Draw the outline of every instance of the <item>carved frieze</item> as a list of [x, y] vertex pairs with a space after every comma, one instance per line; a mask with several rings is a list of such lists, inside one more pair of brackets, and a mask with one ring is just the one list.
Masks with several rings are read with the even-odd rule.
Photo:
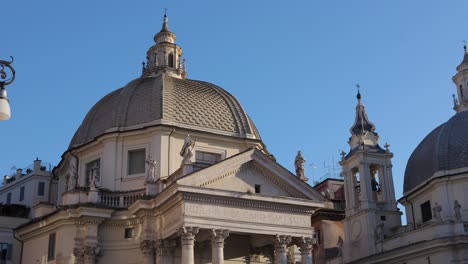
[[310, 216], [279, 212], [266, 211], [254, 210], [256, 209], [227, 207], [205, 204], [186, 204], [186, 215], [191, 216], [197, 216], [205, 218], [210, 218], [221, 219], [230, 221], [234, 221], [258, 223], [276, 225], [296, 226], [303, 227], [310, 227]]

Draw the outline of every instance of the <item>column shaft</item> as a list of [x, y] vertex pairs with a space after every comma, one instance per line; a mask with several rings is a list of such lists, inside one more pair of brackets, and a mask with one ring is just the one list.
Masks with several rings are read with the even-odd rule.
[[288, 245], [291, 241], [291, 237], [290, 236], [280, 235], [276, 235], [275, 238], [275, 264], [288, 264], [287, 253], [288, 249]]
[[185, 227], [185, 226], [180, 229], [179, 233], [181, 236], [181, 244], [182, 250], [181, 254], [182, 256], [181, 263], [184, 264], [194, 264], [194, 249], [195, 235], [199, 232], [199, 228], [197, 227]]
[[218, 230], [213, 229], [212, 232], [211, 236], [212, 256], [212, 264], [223, 264], [224, 262], [224, 240], [228, 237], [229, 233], [229, 230], [216, 229]]

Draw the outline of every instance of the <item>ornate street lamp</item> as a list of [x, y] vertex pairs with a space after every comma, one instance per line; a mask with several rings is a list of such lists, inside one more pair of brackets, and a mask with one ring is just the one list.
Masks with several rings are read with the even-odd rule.
[[[11, 64], [14, 60], [14, 59], [11, 55], [11, 61], [7, 62], [9, 61], [0, 60], [0, 120], [9, 120], [11, 116], [11, 112], [9, 102], [7, 95], [7, 91], [6, 91], [5, 87], [13, 82], [15, 78], [15, 71]], [[11, 76], [5, 71], [5, 67], [7, 67], [11, 73]]]

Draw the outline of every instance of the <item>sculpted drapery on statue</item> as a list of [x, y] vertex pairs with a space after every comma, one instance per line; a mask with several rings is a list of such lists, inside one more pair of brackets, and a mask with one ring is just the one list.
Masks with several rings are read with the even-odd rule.
[[298, 176], [301, 180], [306, 181], [308, 180], [306, 176], [305, 178], [305, 163], [306, 161], [303, 156], [301, 151], [298, 151], [297, 156], [296, 154], [294, 165], [295, 163], [296, 176]]
[[180, 152], [180, 156], [183, 156], [182, 165], [188, 164], [191, 164], [191, 159], [193, 156], [193, 150], [195, 143], [195, 141], [191, 139], [189, 134], [187, 134], [186, 138], [185, 136], [184, 144]]
[[75, 159], [72, 159], [70, 162], [68, 170], [69, 176], [69, 180], [67, 188], [67, 190], [73, 190], [77, 188], [78, 182], [78, 175], [76, 167], [76, 163]]
[[151, 155], [149, 155], [148, 160], [147, 158], [146, 162], [148, 165], [147, 179], [145, 180], [148, 182], [155, 182], [156, 180], [156, 168], [157, 164], [156, 160], [152, 159]]
[[433, 213], [434, 219], [438, 222], [442, 222], [441, 212], [442, 210], [441, 204], [440, 206], [436, 201], [434, 208], [433, 206]]
[[97, 183], [99, 180], [99, 167], [94, 167], [92, 168], [91, 169], [89, 183], [90, 189], [94, 190], [98, 188]]

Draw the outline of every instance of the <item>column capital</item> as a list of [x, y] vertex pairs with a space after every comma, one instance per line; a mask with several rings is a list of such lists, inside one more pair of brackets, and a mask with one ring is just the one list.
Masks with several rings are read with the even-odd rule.
[[212, 246], [224, 247], [224, 241], [229, 235], [229, 230], [225, 229], [212, 229], [211, 232], [211, 240]]
[[87, 264], [92, 264], [96, 263], [97, 259], [97, 255], [98, 256], [100, 252], [100, 248], [96, 246], [85, 246], [81, 249], [83, 250], [83, 255], [84, 263]]
[[178, 232], [181, 237], [182, 246], [183, 245], [188, 244], [193, 245], [195, 240], [195, 235], [198, 234], [199, 230], [199, 227], [189, 227], [183, 226]]
[[155, 241], [151, 240], [144, 240], [140, 242], [140, 250], [142, 254], [142, 255], [146, 256], [150, 255], [154, 255], [155, 251]]
[[287, 247], [291, 242], [291, 236], [281, 235], [275, 235], [274, 239], [275, 239], [274, 243], [276, 251], [285, 252], [287, 251]]
[[304, 237], [304, 236], [300, 238], [298, 242], [299, 249], [301, 252], [301, 254], [311, 254], [313, 247], [313, 246], [315, 243], [314, 239], [311, 237]]
[[73, 248], [73, 255], [74, 255], [76, 260], [75, 263], [78, 264], [82, 264], [84, 259], [84, 255], [83, 248], [81, 247], [77, 247]]
[[171, 255], [177, 245], [176, 241], [173, 239], [160, 239], [156, 241], [155, 242], [155, 248], [157, 255], [162, 256], [164, 256]]

